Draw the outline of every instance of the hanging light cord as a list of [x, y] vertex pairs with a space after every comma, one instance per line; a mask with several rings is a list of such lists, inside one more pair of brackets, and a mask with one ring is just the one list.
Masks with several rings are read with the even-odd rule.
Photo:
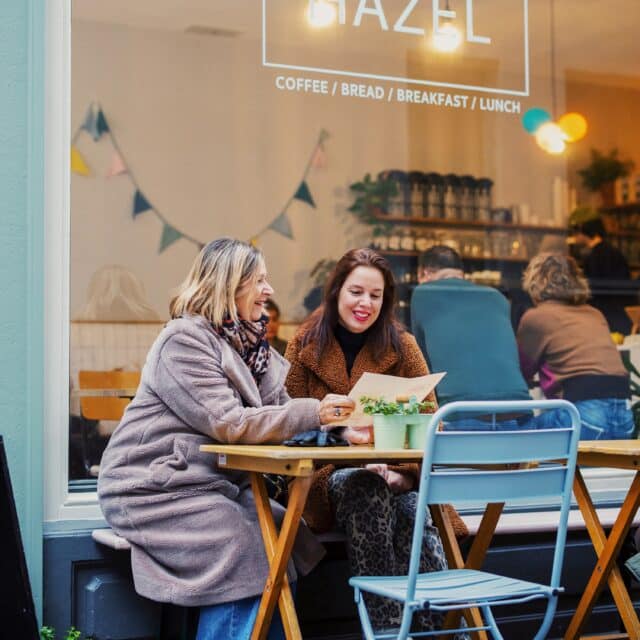
[[554, 0], [550, 0], [550, 56], [551, 80], [552, 117], [555, 122], [557, 115], [557, 105], [556, 80], [555, 76], [556, 66], [555, 37], [555, 21]]

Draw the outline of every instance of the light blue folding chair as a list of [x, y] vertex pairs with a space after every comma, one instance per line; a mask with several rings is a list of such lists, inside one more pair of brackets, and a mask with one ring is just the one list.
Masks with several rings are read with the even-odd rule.
[[[407, 576], [364, 576], [350, 578], [366, 640], [386, 638], [406, 639], [409, 635], [414, 612], [423, 609], [443, 611], [477, 608], [483, 613], [484, 626], [411, 633], [411, 638], [481, 630], [489, 631], [494, 639], [502, 639], [490, 607], [546, 599], [547, 606], [543, 621], [535, 639], [544, 639], [548, 633], [557, 606], [558, 594], [563, 591], [560, 580], [580, 428], [579, 414], [572, 403], [562, 400], [536, 401], [454, 402], [438, 410], [431, 421], [425, 447], [409, 571]], [[540, 584], [475, 570], [455, 569], [419, 574], [420, 553], [428, 505], [473, 502], [511, 502], [531, 499], [560, 500], [560, 512], [550, 584]], [[454, 412], [459, 420], [466, 414], [494, 416], [501, 413], [523, 413], [535, 410], [565, 409], [571, 417], [571, 428], [509, 431], [438, 431], [438, 425]], [[363, 591], [405, 603], [398, 633], [374, 633], [363, 597]]]

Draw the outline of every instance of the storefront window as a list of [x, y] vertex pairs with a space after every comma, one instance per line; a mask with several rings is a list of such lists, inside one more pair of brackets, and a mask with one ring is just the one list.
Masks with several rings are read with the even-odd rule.
[[[528, 260], [542, 251], [572, 252], [582, 261], [589, 247], [567, 244], [570, 222], [599, 213], [611, 244], [621, 251], [629, 267], [628, 277], [602, 275], [595, 288], [604, 309], [614, 303], [610, 329], [628, 335], [633, 327], [623, 307], [637, 306], [640, 261], [640, 139], [640, 58], [634, 26], [640, 23], [640, 5], [634, 0], [583, 3], [564, 0], [239, 0], [205, 3], [175, 0], [72, 3], [71, 108], [70, 378], [69, 479], [72, 490], [94, 489], [102, 453], [143, 367], [146, 352], [168, 318], [168, 301], [200, 248], [214, 237], [231, 236], [253, 242], [263, 249], [281, 317], [280, 337], [285, 340], [316, 305], [326, 271], [349, 247], [372, 246], [388, 257], [400, 284], [399, 317], [408, 323], [411, 292], [417, 280], [419, 254], [435, 244], [447, 244], [462, 255], [468, 279], [499, 288], [512, 302], [514, 324], [529, 303], [519, 284]], [[627, 337], [632, 361], [640, 361], [638, 342]]]

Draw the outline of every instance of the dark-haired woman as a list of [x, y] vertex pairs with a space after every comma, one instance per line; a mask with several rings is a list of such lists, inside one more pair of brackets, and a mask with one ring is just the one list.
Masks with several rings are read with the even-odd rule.
[[[347, 394], [365, 371], [408, 377], [417, 377], [428, 373], [426, 362], [413, 336], [403, 331], [394, 317], [395, 284], [388, 262], [371, 249], [350, 250], [339, 260], [326, 285], [323, 304], [300, 329], [288, 346], [285, 356], [292, 363], [285, 386], [292, 397], [323, 397], [328, 393]], [[360, 468], [324, 467], [316, 474], [304, 515], [306, 522], [316, 531], [326, 531], [335, 524], [348, 535], [350, 571], [355, 575], [400, 575], [407, 572], [416, 507], [418, 472], [417, 465], [390, 466], [379, 464]], [[421, 559], [421, 572], [446, 569], [446, 562], [438, 533], [431, 521], [427, 519]], [[401, 607], [397, 602], [372, 596], [367, 601], [373, 627], [385, 628], [400, 625]], [[437, 628], [442, 620], [440, 614], [420, 614], [420, 625], [427, 629]], [[363, 442], [357, 431], [349, 431], [346, 435], [353, 442]]]

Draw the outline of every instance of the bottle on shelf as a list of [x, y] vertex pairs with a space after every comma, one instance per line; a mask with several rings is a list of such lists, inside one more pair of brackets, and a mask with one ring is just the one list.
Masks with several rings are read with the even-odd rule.
[[415, 251], [415, 238], [412, 229], [405, 228], [402, 235], [400, 239], [400, 249], [404, 251]]
[[476, 183], [475, 196], [475, 204], [476, 220], [489, 223], [492, 204], [491, 190], [492, 192], [493, 181], [488, 178], [479, 178]]
[[432, 172], [425, 175], [425, 185], [424, 190], [425, 202], [424, 206], [425, 212], [425, 217], [431, 219], [440, 219], [444, 218], [444, 182], [443, 178], [440, 174]]
[[409, 216], [418, 218], [424, 216], [424, 208], [423, 191], [425, 183], [424, 178], [424, 173], [417, 171], [411, 171], [408, 175], [408, 179], [410, 187], [410, 199], [411, 203]]
[[398, 170], [386, 170], [378, 173], [378, 180], [388, 180], [394, 183], [396, 195], [392, 196], [388, 199], [386, 211], [382, 212], [392, 216], [401, 216], [405, 214], [406, 182], [406, 172]]
[[472, 221], [476, 219], [475, 210], [475, 199], [474, 195], [476, 187], [476, 181], [474, 177], [469, 175], [464, 175], [459, 178], [459, 185], [458, 200], [460, 215], [460, 219], [464, 221]]
[[444, 178], [444, 218], [448, 220], [458, 220], [459, 218], [458, 198], [459, 188], [459, 178], [454, 174], [447, 174]]

